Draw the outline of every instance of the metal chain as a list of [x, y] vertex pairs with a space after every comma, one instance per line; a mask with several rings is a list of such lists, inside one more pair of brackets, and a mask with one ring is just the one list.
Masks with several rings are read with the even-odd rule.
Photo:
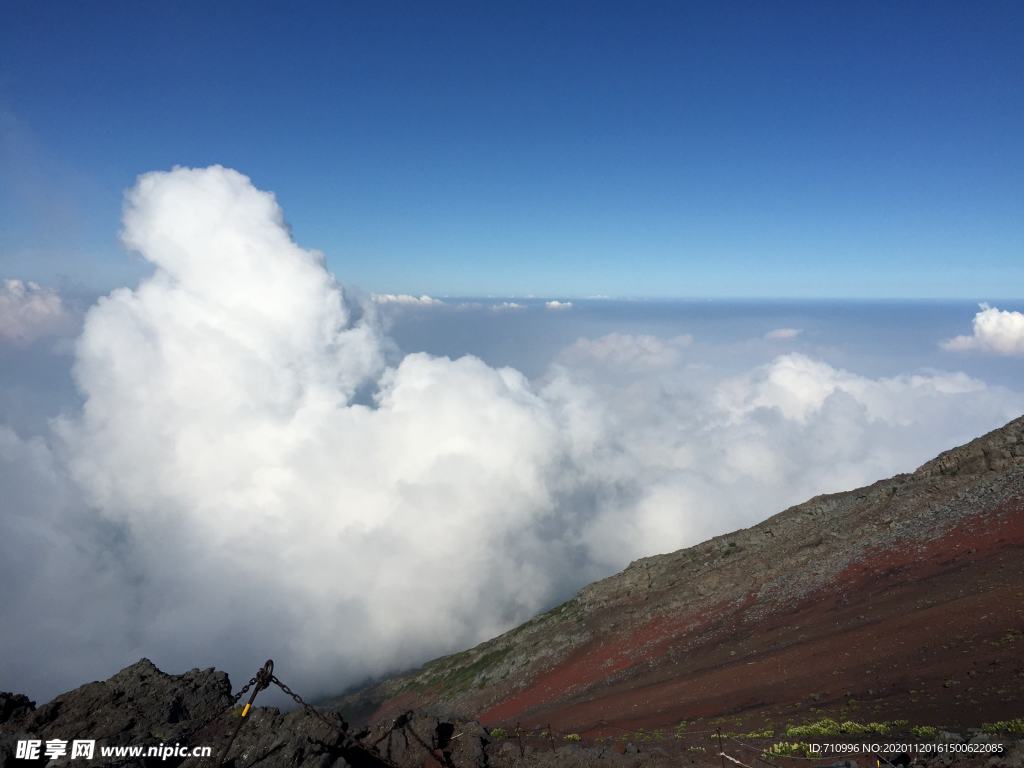
[[[375, 749], [383, 740], [388, 739], [387, 752], [389, 758], [391, 753], [391, 743], [390, 739], [396, 731], [402, 733], [408, 748], [408, 734], [412, 734], [414, 740], [426, 751], [428, 755], [435, 763], [443, 768], [451, 765], [450, 757], [442, 751], [428, 745], [413, 728], [411, 724], [414, 715], [413, 711], [409, 710], [393, 720], [391, 726], [379, 737], [370, 746]], [[462, 735], [461, 733], [448, 740], [453, 741]], [[442, 752], [443, 759], [437, 756], [437, 750]]]
[[[231, 700], [229, 704], [222, 708], [218, 709], [210, 716], [203, 721], [197, 726], [190, 729], [188, 733], [190, 737], [195, 735], [203, 730], [216, 720], [232, 709], [244, 695], [257, 681], [253, 676], [241, 690], [231, 696]], [[103, 764], [106, 768], [114, 768], [134, 762], [138, 762], [141, 758], [133, 755], [110, 761]]]
[[[277, 677], [272, 675], [270, 681], [276, 685], [297, 704], [337, 734], [337, 746], [346, 749], [357, 750], [365, 753], [383, 764], [392, 765], [390, 761], [383, 758], [375, 749], [375, 745], [369, 746], [362, 743], [361, 738], [369, 733], [366, 731], [353, 735], [349, 731], [349, 725], [338, 711], [333, 713], [338, 717], [338, 722], [333, 722], [329, 719], [319, 710], [307, 702], [297, 693]], [[317, 742], [325, 746], [330, 746], [322, 742]]]
[[273, 673], [273, 661], [268, 659], [249, 684], [244, 687], [238, 698], [247, 690], [254, 685], [248, 701], [242, 709], [239, 719], [226, 744], [217, 763], [218, 767], [223, 765], [237, 736], [245, 722], [255, 700], [260, 691], [269, 687]]
[[339, 723], [332, 722], [322, 713], [303, 699], [300, 695], [295, 692], [288, 686], [275, 676], [271, 676], [270, 681], [278, 686], [284, 693], [292, 698], [303, 709], [317, 718], [331, 729], [336, 731], [344, 738], [348, 738], [348, 725], [339, 713], [335, 713], [338, 717]]
[[[390, 736], [395, 730], [399, 730], [404, 735], [407, 733], [411, 733], [414, 739], [424, 750], [435, 763], [443, 768], [447, 764], [451, 764], [449, 759], [443, 761], [438, 757], [434, 748], [428, 745], [419, 735], [412, 726], [412, 720], [414, 716], [414, 712], [410, 710], [404, 713], [393, 721], [392, 725], [385, 735]], [[408, 740], [406, 736], [406, 744], [408, 744]]]
[[391, 726], [379, 737], [373, 742], [374, 747], [386, 738], [391, 736], [394, 731], [398, 728], [403, 728], [408, 721], [411, 715], [411, 711], [407, 711], [397, 718], [393, 720]]
[[[189, 735], [193, 737], [235, 707], [246, 693], [256, 687], [220, 757], [219, 764], [223, 763], [240, 729], [257, 694], [272, 683], [276, 685], [298, 705], [305, 711], [315, 717], [337, 735], [336, 747], [359, 750], [374, 758], [384, 765], [394, 765], [381, 757], [374, 748], [363, 744], [361, 740], [369, 731], [364, 731], [354, 735], [349, 733], [349, 726], [340, 713], [335, 712], [338, 721], [333, 722], [273, 674], [273, 662], [268, 660], [264, 667], [237, 692], [232, 695], [229, 703], [189, 730]], [[113, 768], [140, 760], [137, 756], [125, 756], [124, 758], [104, 763], [105, 768]], [[413, 737], [437, 760], [428, 747], [413, 730]], [[203, 758], [201, 762], [205, 764], [208, 758]], [[406, 730], [403, 722], [402, 731]]]
[[195, 734], [203, 730], [216, 720], [221, 717], [235, 707], [241, 698], [258, 680], [254, 677], [236, 693], [231, 696], [231, 700], [229, 704], [222, 708], [217, 710], [209, 717], [197, 726], [191, 730], [191, 734]]

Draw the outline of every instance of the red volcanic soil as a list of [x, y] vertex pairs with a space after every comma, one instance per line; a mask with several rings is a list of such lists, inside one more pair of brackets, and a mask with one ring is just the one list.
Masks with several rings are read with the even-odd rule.
[[695, 614], [678, 617], [658, 617], [622, 635], [607, 637], [572, 654], [565, 662], [539, 677], [531, 686], [481, 713], [481, 722], [506, 722], [520, 718], [527, 712], [580, 690], [584, 690], [615, 674], [667, 656], [680, 638], [707, 628], [711, 623], [719, 621], [727, 606], [719, 605]]
[[586, 644], [527, 686], [479, 714], [482, 723], [544, 726], [594, 737], [709, 718], [726, 718], [734, 731], [838, 714], [856, 720], [906, 719], [914, 723], [968, 727], [1006, 717], [1007, 710], [1024, 715], [1024, 502], [1019, 498], [966, 518], [933, 540], [869, 551], [825, 586], [794, 603], [756, 612], [753, 598], [684, 616], [663, 616]]

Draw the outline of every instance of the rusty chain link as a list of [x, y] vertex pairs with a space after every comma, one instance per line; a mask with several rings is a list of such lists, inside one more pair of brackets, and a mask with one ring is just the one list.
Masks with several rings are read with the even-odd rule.
[[338, 717], [338, 723], [332, 723], [325, 715], [303, 699], [300, 695], [295, 692], [288, 686], [275, 676], [271, 676], [271, 682], [278, 686], [285, 694], [292, 698], [295, 703], [314, 716], [330, 728], [337, 731], [341, 735], [346, 738], [348, 737], [348, 725], [339, 713], [335, 713]]
[[[374, 746], [368, 746], [360, 740], [370, 732], [366, 730], [356, 734], [350, 734], [349, 726], [340, 713], [334, 712], [338, 720], [333, 721], [293, 690], [273, 673], [273, 661], [268, 659], [256, 676], [252, 677], [239, 691], [232, 696], [229, 705], [217, 711], [190, 732], [194, 735], [202, 731], [218, 718], [233, 709], [247, 692], [251, 691], [250, 698], [242, 710], [238, 722], [222, 750], [216, 766], [224, 765], [235, 740], [250, 713], [254, 701], [259, 692], [274, 684], [307, 713], [312, 715], [329, 729], [335, 736], [334, 744], [313, 740], [317, 744], [331, 750], [358, 750], [375, 759], [382, 765], [393, 766], [391, 762], [381, 756]], [[429, 747], [414, 733], [416, 740], [430, 752]]]
[[218, 765], [223, 765], [233, 743], [245, 721], [259, 692], [269, 686], [273, 677], [274, 662], [268, 659], [264, 665], [243, 689], [239, 693], [232, 705], [232, 708], [246, 691], [252, 688], [252, 692], [242, 711], [238, 722], [221, 754]]
[[[205, 729], [216, 720], [224, 715], [236, 706], [238, 702], [245, 693], [249, 691], [251, 687], [257, 683], [257, 678], [253, 677], [236, 693], [230, 696], [231, 702], [224, 707], [218, 708], [208, 717], [197, 726], [188, 730], [189, 736], [191, 737], [199, 733]], [[122, 758], [104, 763], [105, 768], [116, 768], [119, 766], [139, 761], [141, 757], [134, 755], [129, 755]]]
[[[312, 715], [325, 725], [336, 734], [337, 739], [335, 747], [360, 750], [386, 765], [393, 765], [390, 761], [379, 754], [375, 747], [379, 740], [372, 745], [366, 745], [360, 740], [370, 732], [364, 731], [354, 735], [349, 732], [349, 725], [338, 711], [333, 713], [337, 718], [337, 722], [333, 722], [322, 712], [307, 702], [297, 693], [277, 677], [272, 675], [270, 681], [278, 687], [307, 713]], [[333, 746], [322, 742], [316, 742], [325, 747]]]
[[[443, 768], [452, 765], [450, 756], [442, 750], [428, 745], [419, 735], [412, 726], [412, 721], [414, 714], [413, 710], [409, 710], [393, 720], [391, 726], [379, 737], [373, 742], [372, 747], [376, 748], [384, 740], [388, 738], [387, 753], [390, 758], [391, 750], [391, 736], [397, 731], [401, 733], [408, 749], [408, 734], [412, 735], [414, 740], [418, 743], [435, 763]], [[442, 751], [442, 757], [438, 757], [437, 751]], [[449, 742], [459, 737], [451, 737]]]
[[254, 676], [239, 691], [231, 696], [231, 701], [225, 707], [215, 710], [215, 712], [190, 732], [193, 734], [200, 732], [210, 725], [214, 721], [221, 717], [235, 707], [241, 698], [258, 681]]

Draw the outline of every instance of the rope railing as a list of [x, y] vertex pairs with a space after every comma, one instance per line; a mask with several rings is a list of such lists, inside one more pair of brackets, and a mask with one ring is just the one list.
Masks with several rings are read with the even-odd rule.
[[[765, 747], [760, 747], [749, 744], [733, 736], [726, 734], [723, 738], [745, 748], [755, 752], [760, 755], [764, 755]], [[808, 761], [820, 762], [820, 757], [811, 758], [798, 755], [784, 755], [779, 757], [784, 759]], [[778, 767], [761, 758], [761, 762], [776, 768]], [[774, 741], [774, 739], [766, 739], [769, 741]]]
[[719, 756], [725, 760], [727, 760], [741, 768], [752, 768], [752, 767], [731, 756], [724, 752], [720, 752]]

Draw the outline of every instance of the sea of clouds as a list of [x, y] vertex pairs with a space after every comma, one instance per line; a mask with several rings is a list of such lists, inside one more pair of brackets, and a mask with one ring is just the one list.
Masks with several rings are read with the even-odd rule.
[[[4, 492], [0, 546], [0, 682], [41, 698], [112, 672], [144, 655], [171, 671], [216, 664], [243, 681], [270, 655], [283, 679], [305, 695], [321, 694], [485, 640], [639, 557], [673, 550], [760, 519], [819, 492], [851, 488], [917, 465], [943, 448], [995, 427], [1024, 412], [1024, 394], [956, 372], [920, 372], [872, 379], [804, 354], [780, 352], [770, 362], [727, 374], [693, 354], [693, 337], [616, 333], [580, 339], [563, 349], [540, 377], [466, 357], [404, 354], [388, 336], [380, 314], [389, 304], [434, 311], [445, 303], [425, 296], [367, 295], [338, 283], [319, 254], [294, 244], [275, 198], [232, 169], [213, 167], [143, 175], [126, 197], [123, 241], [152, 264], [152, 274], [136, 287], [116, 289], [87, 310], [74, 346], [73, 373], [82, 404], [53, 418], [38, 435], [0, 425], [0, 485]], [[72, 326], [55, 292], [10, 280], [0, 295], [0, 338], [22, 346]], [[952, 347], [1014, 353], [1024, 330], [983, 307], [972, 341], [952, 340]], [[796, 339], [801, 330], [783, 327], [767, 334], [772, 343]], [[552, 301], [539, 311], [573, 312], [572, 302]], [[494, 307], [527, 311], [519, 302], [502, 302]]]

